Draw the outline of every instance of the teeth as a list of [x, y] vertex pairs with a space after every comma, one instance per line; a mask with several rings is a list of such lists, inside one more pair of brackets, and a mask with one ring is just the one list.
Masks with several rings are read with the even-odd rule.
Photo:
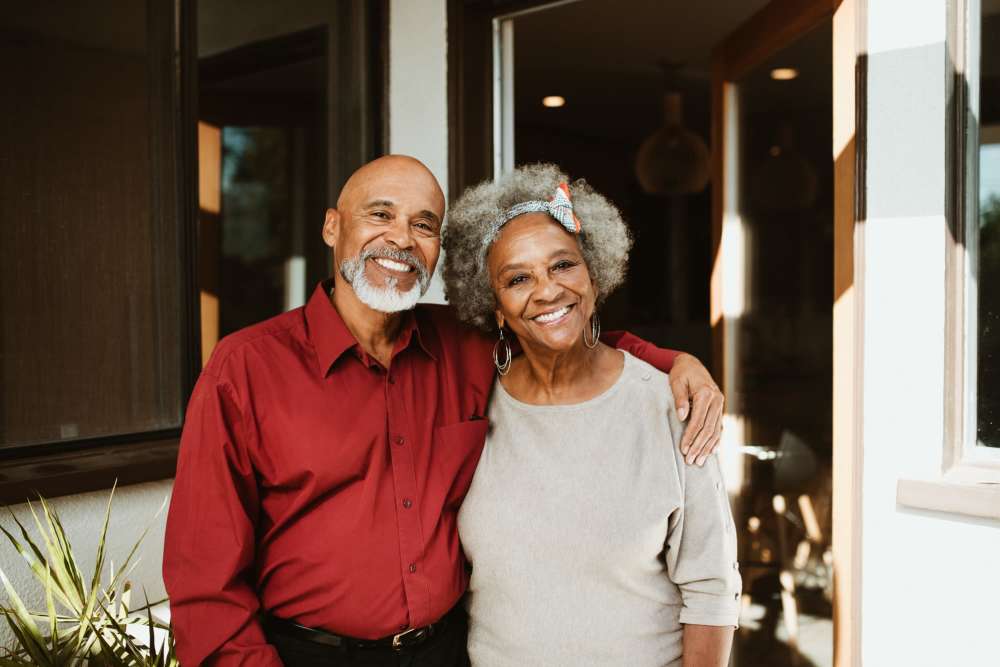
[[537, 322], [546, 323], [554, 321], [560, 318], [569, 311], [569, 306], [566, 306], [558, 310], [534, 317]]
[[380, 265], [390, 270], [401, 272], [408, 272], [412, 270], [412, 267], [404, 263], [398, 262], [384, 258], [375, 258], [375, 261]]

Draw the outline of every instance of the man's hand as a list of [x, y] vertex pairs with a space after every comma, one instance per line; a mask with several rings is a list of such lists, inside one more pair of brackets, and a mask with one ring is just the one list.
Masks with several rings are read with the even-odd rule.
[[703, 465], [708, 456], [717, 448], [721, 438], [724, 397], [707, 370], [698, 359], [689, 354], [682, 353], [676, 359], [670, 372], [670, 382], [679, 418], [683, 421], [688, 420], [680, 445], [681, 451], [688, 464]]

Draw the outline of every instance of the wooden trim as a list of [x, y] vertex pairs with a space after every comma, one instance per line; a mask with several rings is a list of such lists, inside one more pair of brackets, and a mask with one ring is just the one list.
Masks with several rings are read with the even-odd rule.
[[724, 77], [728, 80], [738, 79], [771, 56], [789, 45], [833, 15], [842, 0], [773, 0], [734, 31], [719, 46], [713, 56], [722, 65]]
[[858, 667], [861, 663], [862, 538], [863, 412], [864, 384], [863, 323], [863, 222], [866, 216], [865, 188], [866, 102], [867, 67], [864, 26], [866, 0], [843, 0], [834, 16], [834, 261], [833, 459], [834, 639], [834, 667]]
[[909, 507], [1000, 521], [1000, 485], [992, 482], [975, 484], [951, 481], [946, 479], [928, 480], [916, 480], [902, 479], [897, 484], [897, 504]]

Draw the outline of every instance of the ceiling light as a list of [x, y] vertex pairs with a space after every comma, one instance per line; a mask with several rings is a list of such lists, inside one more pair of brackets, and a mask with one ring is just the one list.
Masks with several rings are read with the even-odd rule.
[[771, 79], [782, 81], [792, 80], [798, 77], [799, 71], [793, 68], [776, 68], [771, 71]]
[[543, 106], [553, 108], [561, 107], [565, 105], [565, 98], [561, 96], [545, 96], [542, 101]]

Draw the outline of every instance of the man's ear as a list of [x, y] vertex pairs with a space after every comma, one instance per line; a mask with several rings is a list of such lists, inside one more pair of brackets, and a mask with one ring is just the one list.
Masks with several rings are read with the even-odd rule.
[[325, 219], [322, 230], [322, 236], [325, 243], [329, 248], [334, 248], [336, 238], [338, 233], [340, 221], [340, 214], [336, 209], [330, 208], [326, 211]]

